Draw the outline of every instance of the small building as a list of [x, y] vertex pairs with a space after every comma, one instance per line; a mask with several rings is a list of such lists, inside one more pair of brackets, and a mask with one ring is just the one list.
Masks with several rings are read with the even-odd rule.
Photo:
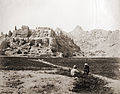
[[24, 25], [20, 28], [22, 29], [17, 29], [13, 31], [13, 33], [12, 37], [14, 37], [25, 38], [29, 36], [30, 30], [29, 32], [29, 27], [28, 26], [24, 26]]

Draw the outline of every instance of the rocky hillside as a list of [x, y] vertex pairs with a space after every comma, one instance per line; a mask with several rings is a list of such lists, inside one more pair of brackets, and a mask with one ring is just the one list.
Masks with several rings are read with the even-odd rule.
[[98, 56], [102, 57], [100, 56], [115, 57], [119, 57], [120, 55], [120, 37], [119, 39], [120, 34], [120, 30], [112, 31], [108, 31], [100, 29], [96, 29], [89, 31], [85, 31], [79, 26], [77, 26], [74, 30], [69, 33], [69, 36], [74, 40], [76, 44], [80, 46], [82, 51], [84, 51], [86, 57], [87, 56]]
[[59, 31], [55, 30], [55, 32], [53, 29], [46, 27], [38, 27], [35, 29], [31, 29], [27, 26], [23, 26], [19, 29], [18, 30], [15, 26], [15, 30], [13, 32], [9, 31], [9, 33], [5, 36], [4, 40], [1, 35], [0, 41], [1, 39], [1, 43], [0, 48], [2, 53], [4, 49], [4, 54], [7, 55], [12, 56], [10, 55], [15, 55], [15, 56], [19, 55], [24, 56], [22, 55], [29, 56], [43, 56], [47, 57], [51, 56], [60, 57], [67, 57], [79, 55], [79, 54], [81, 51], [80, 47], [75, 44], [73, 40], [64, 34], [63, 33], [62, 31], [58, 30]]
[[119, 39], [120, 34], [120, 30], [112, 31], [108, 31], [101, 29], [95, 29], [90, 31], [86, 31], [81, 28], [83, 27], [78, 26], [72, 31], [68, 33], [66, 32], [65, 32], [59, 28], [57, 28], [54, 30], [50, 28], [46, 27], [38, 27], [35, 29], [31, 29], [27, 26], [23, 26], [19, 29], [18, 30], [16, 26], [15, 28], [16, 29], [11, 32], [10, 30], [8, 33], [9, 34], [2, 34], [2, 36], [0, 36], [0, 54], [12, 55], [17, 56], [17, 55], [34, 56], [45, 56], [50, 57], [48, 56], [61, 57], [81, 56], [79, 57], [84, 56], [88, 57], [91, 56], [103, 57], [101, 56], [108, 57], [119, 57], [120, 55], [120, 37]]

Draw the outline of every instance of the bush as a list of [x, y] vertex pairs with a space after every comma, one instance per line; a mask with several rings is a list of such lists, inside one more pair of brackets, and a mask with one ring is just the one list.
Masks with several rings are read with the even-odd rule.
[[35, 44], [35, 40], [30, 40], [30, 46], [33, 46]]
[[52, 47], [51, 51], [54, 53], [58, 51], [57, 47]]
[[17, 54], [22, 54], [22, 51], [19, 49], [18, 48]]
[[68, 58], [68, 57], [72, 57], [73, 55], [73, 53], [72, 52], [68, 50], [64, 50], [63, 53], [63, 57]]
[[86, 76], [88, 75], [83, 75], [83, 76], [77, 79], [78, 80], [73, 83], [74, 86], [72, 91], [75, 92], [83, 92], [84, 91], [89, 92], [93, 92], [90, 94], [113, 94], [113, 90], [112, 92], [111, 88], [107, 87], [104, 86], [108, 84], [108, 83], [103, 80], [98, 78], [99, 77], [95, 77], [91, 75]]
[[0, 49], [5, 49], [9, 47], [9, 44], [6, 40], [2, 42], [0, 46]]
[[0, 55], [5, 55], [5, 50], [1, 49], [3, 50], [0, 50]]

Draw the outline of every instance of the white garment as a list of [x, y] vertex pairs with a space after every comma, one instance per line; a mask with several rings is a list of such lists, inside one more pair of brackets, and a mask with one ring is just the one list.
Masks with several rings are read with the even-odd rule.
[[76, 69], [72, 69], [71, 71], [71, 75], [74, 76], [80, 72]]

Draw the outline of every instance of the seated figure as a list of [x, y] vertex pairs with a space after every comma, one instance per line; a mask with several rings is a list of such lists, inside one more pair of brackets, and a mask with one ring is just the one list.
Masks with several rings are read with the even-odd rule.
[[84, 74], [87, 75], [89, 74], [89, 66], [86, 62], [84, 65]]
[[76, 65], [75, 64], [71, 70], [71, 76], [75, 77], [79, 77], [79, 70], [78, 70]]

